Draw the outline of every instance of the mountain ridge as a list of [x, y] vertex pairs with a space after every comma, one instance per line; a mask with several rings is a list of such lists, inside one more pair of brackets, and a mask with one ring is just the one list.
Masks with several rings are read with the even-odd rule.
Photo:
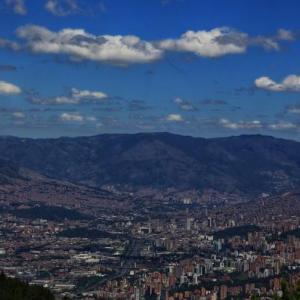
[[111, 185], [127, 188], [129, 187], [137, 189], [148, 187], [157, 189], [176, 188], [181, 190], [196, 189], [200, 191], [207, 189], [213, 189], [221, 192], [240, 193], [254, 196], [264, 192], [271, 193], [285, 192], [300, 187], [300, 142], [261, 135], [246, 135], [216, 138], [206, 138], [186, 136], [163, 132], [152, 133], [118, 134], [104, 134], [93, 136], [48, 138], [39, 139], [10, 137], [5, 136], [0, 137], [0, 159], [16, 164], [23, 168], [32, 170], [50, 178], [96, 187]]

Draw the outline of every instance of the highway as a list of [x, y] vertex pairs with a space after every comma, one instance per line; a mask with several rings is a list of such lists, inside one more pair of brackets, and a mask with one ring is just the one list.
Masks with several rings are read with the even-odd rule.
[[117, 274], [113, 274], [104, 278], [96, 283], [92, 284], [92, 285], [85, 288], [87, 290], [92, 291], [97, 290], [100, 286], [104, 285], [107, 281], [115, 280], [121, 278], [129, 273], [134, 267], [136, 260], [136, 258], [140, 256], [142, 246], [144, 241], [141, 239], [132, 238], [134, 239], [131, 239], [127, 249], [122, 257], [121, 262], [121, 264], [119, 268], [118, 267], [119, 271]]

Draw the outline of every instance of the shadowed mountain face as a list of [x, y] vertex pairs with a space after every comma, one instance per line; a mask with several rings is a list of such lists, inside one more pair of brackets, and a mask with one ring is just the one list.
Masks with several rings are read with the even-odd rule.
[[[300, 143], [292, 141], [257, 135], [210, 139], [196, 138], [165, 133], [158, 133], [148, 134], [141, 134], [121, 135], [111, 134], [88, 137], [49, 139], [25, 139], [10, 137], [0, 137], [0, 158], [51, 178], [99, 187], [108, 184], [138, 188], [143, 187], [162, 188], [174, 187], [180, 189], [198, 189], [211, 188], [223, 192], [241, 192], [246, 194], [253, 195], [264, 192], [281, 192], [300, 187]], [[0, 162], [0, 173], [4, 171]]]
[[25, 179], [21, 174], [19, 166], [15, 163], [14, 162], [2, 159], [0, 159], [0, 185], [7, 184], [13, 184], [15, 179]]

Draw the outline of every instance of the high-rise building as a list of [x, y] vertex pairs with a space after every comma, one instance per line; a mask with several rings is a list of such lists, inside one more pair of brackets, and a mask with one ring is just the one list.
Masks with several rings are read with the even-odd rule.
[[223, 300], [227, 298], [227, 296], [228, 290], [227, 285], [221, 285], [220, 290], [220, 299]]
[[195, 274], [193, 276], [193, 283], [194, 285], [198, 285], [198, 276], [199, 275]]
[[192, 224], [193, 220], [193, 218], [187, 217], [186, 222], [186, 231], [191, 231]]
[[208, 227], [212, 228], [210, 227], [212, 227], [212, 222], [213, 224], [212, 220], [213, 221], [211, 217], [208, 217], [207, 222], [208, 220]]
[[136, 287], [135, 285], [134, 290], [134, 300], [140, 300], [140, 291], [139, 287]]

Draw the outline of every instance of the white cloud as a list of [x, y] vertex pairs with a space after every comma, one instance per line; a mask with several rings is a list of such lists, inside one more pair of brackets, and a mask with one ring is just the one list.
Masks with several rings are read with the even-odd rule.
[[184, 103], [184, 100], [182, 98], [178, 97], [174, 99], [174, 103], [179, 105]]
[[278, 92], [287, 91], [300, 92], [300, 76], [294, 75], [290, 75], [286, 77], [282, 80], [282, 81], [278, 83], [266, 76], [261, 77], [255, 80], [255, 85], [257, 88], [264, 89], [269, 91]]
[[192, 111], [196, 110], [194, 106], [193, 105], [189, 103], [184, 103], [186, 104], [183, 104], [179, 107], [183, 110], [188, 111]]
[[181, 99], [183, 98], [178, 97], [173, 100], [173, 101], [181, 110], [188, 111], [193, 111], [197, 110], [195, 106], [191, 103], [188, 101]]
[[261, 121], [257, 120], [249, 121], [245, 121], [233, 122], [227, 119], [224, 118], [219, 120], [219, 124], [221, 127], [234, 130], [243, 129], [249, 130], [254, 129], [261, 129], [282, 130], [286, 130], [297, 129], [298, 127], [297, 125], [291, 122], [287, 121], [280, 121], [272, 123], [262, 123]]
[[51, 98], [44, 98], [34, 94], [28, 97], [30, 101], [31, 102], [35, 104], [52, 105], [64, 105], [71, 104], [92, 103], [102, 102], [109, 97], [108, 96], [108, 95], [100, 91], [81, 90], [74, 88], [72, 88], [69, 94], [65, 96], [59, 96]]
[[292, 41], [296, 39], [295, 35], [292, 31], [284, 29], [279, 29], [277, 34], [277, 38], [278, 40], [287, 41]]
[[104, 99], [108, 97], [105, 93], [98, 91], [81, 90], [74, 88], [72, 88], [72, 97], [79, 100], [77, 101], [80, 101], [86, 99], [100, 100]]
[[4, 81], [0, 81], [0, 94], [12, 95], [13, 94], [20, 94], [22, 89], [15, 85]]
[[14, 112], [13, 111], [12, 116], [17, 119], [21, 119], [25, 118], [25, 114], [22, 112]]
[[234, 31], [228, 28], [216, 28], [209, 31], [188, 31], [181, 35], [180, 39], [165, 39], [159, 43], [160, 48], [167, 50], [176, 51], [187, 52], [191, 52], [197, 55], [207, 57], [217, 57], [229, 54], [236, 54], [245, 52], [247, 47], [245, 41], [247, 38], [247, 34]]
[[51, 31], [43, 27], [27, 25], [17, 29], [17, 33], [18, 37], [25, 39], [27, 43], [27, 47], [34, 53], [62, 54], [67, 55], [74, 61], [79, 61], [88, 60], [100, 62], [104, 62], [121, 65], [126, 65], [134, 63], [150, 63], [162, 57], [163, 51], [155, 47], [152, 43], [141, 40], [138, 36], [130, 35], [125, 36], [119, 35], [104, 35], [98, 36], [88, 33], [82, 29], [66, 29], [56, 32]]
[[92, 116], [84, 116], [79, 113], [71, 113], [65, 112], [60, 115], [60, 120], [66, 122], [85, 123], [89, 122], [94, 123], [98, 121], [98, 120], [96, 117]]
[[297, 125], [291, 122], [281, 121], [280, 122], [268, 125], [270, 126], [268, 127], [274, 130], [286, 130], [293, 129], [297, 128]]
[[77, 4], [76, 0], [48, 0], [45, 5], [45, 9], [49, 12], [56, 16], [66, 16], [74, 14], [79, 11], [79, 8]]
[[285, 88], [281, 85], [283, 84], [278, 84], [274, 81], [268, 77], [266, 75], [255, 80], [255, 86], [258, 88], [267, 90], [272, 91], [283, 91], [284, 89]]
[[233, 122], [225, 118], [223, 118], [219, 120], [219, 125], [220, 123], [221, 127], [235, 130], [238, 129], [255, 129], [262, 128], [262, 124], [261, 121], [257, 120], [249, 121], [245, 121]]
[[207, 30], [194, 31], [190, 30], [181, 35], [179, 39], [166, 39], [159, 42], [158, 44], [161, 49], [172, 51], [189, 52], [202, 57], [208, 57], [210, 58], [219, 57], [230, 54], [240, 54], [245, 52], [250, 47], [260, 47], [267, 50], [273, 50], [277, 51], [280, 50], [280, 42], [290, 42], [295, 40], [295, 34], [291, 31], [283, 29], [278, 30], [277, 34], [270, 36], [256, 36], [252, 37], [245, 33], [226, 27], [221, 27], [206, 31]]
[[5, 0], [6, 4], [10, 7], [11, 7], [15, 14], [22, 15], [26, 15], [27, 13], [27, 11], [24, 0]]
[[169, 114], [166, 118], [167, 121], [174, 122], [180, 122], [184, 121], [183, 117], [179, 114]]
[[60, 117], [61, 120], [67, 122], [82, 122], [84, 121], [84, 117], [81, 115], [77, 113], [62, 113]]
[[93, 116], [90, 116], [86, 117], [86, 120], [90, 122], [96, 122], [97, 120], [97, 118]]
[[5, 48], [11, 50], [17, 51], [21, 49], [21, 47], [18, 43], [5, 39], [0, 38], [0, 48]]
[[[280, 50], [281, 43], [295, 40], [297, 36], [294, 32], [284, 29], [280, 29], [274, 36], [256, 36], [252, 37], [245, 33], [226, 27], [215, 28], [210, 30], [204, 30], [196, 31], [190, 30], [184, 33], [178, 38], [167, 38], [162, 40], [152, 41], [143, 40], [134, 35], [97, 35], [87, 32], [83, 29], [75, 29], [67, 28], [56, 31], [52, 31], [42, 26], [30, 25], [26, 25], [18, 28], [16, 32], [17, 36], [24, 40], [23, 46], [17, 45], [18, 48], [27, 49], [33, 53], [40, 54], [49, 54], [64, 55], [73, 61], [79, 62], [84, 61], [90, 61], [108, 63], [121, 66], [125, 66], [137, 63], [149, 63], [162, 59], [166, 51], [193, 53], [198, 56], [212, 58], [219, 57], [231, 54], [241, 54], [246, 52], [249, 47], [260, 47], [269, 50]], [[46, 5], [46, 9], [52, 13], [58, 15], [65, 15], [71, 13], [77, 12], [79, 8], [75, 0], [47, 0]], [[15, 43], [6, 40], [7, 48], [9, 43]]]
[[289, 113], [296, 114], [300, 114], [300, 105], [296, 105], [298, 104], [294, 105], [291, 105], [287, 106], [286, 111]]

